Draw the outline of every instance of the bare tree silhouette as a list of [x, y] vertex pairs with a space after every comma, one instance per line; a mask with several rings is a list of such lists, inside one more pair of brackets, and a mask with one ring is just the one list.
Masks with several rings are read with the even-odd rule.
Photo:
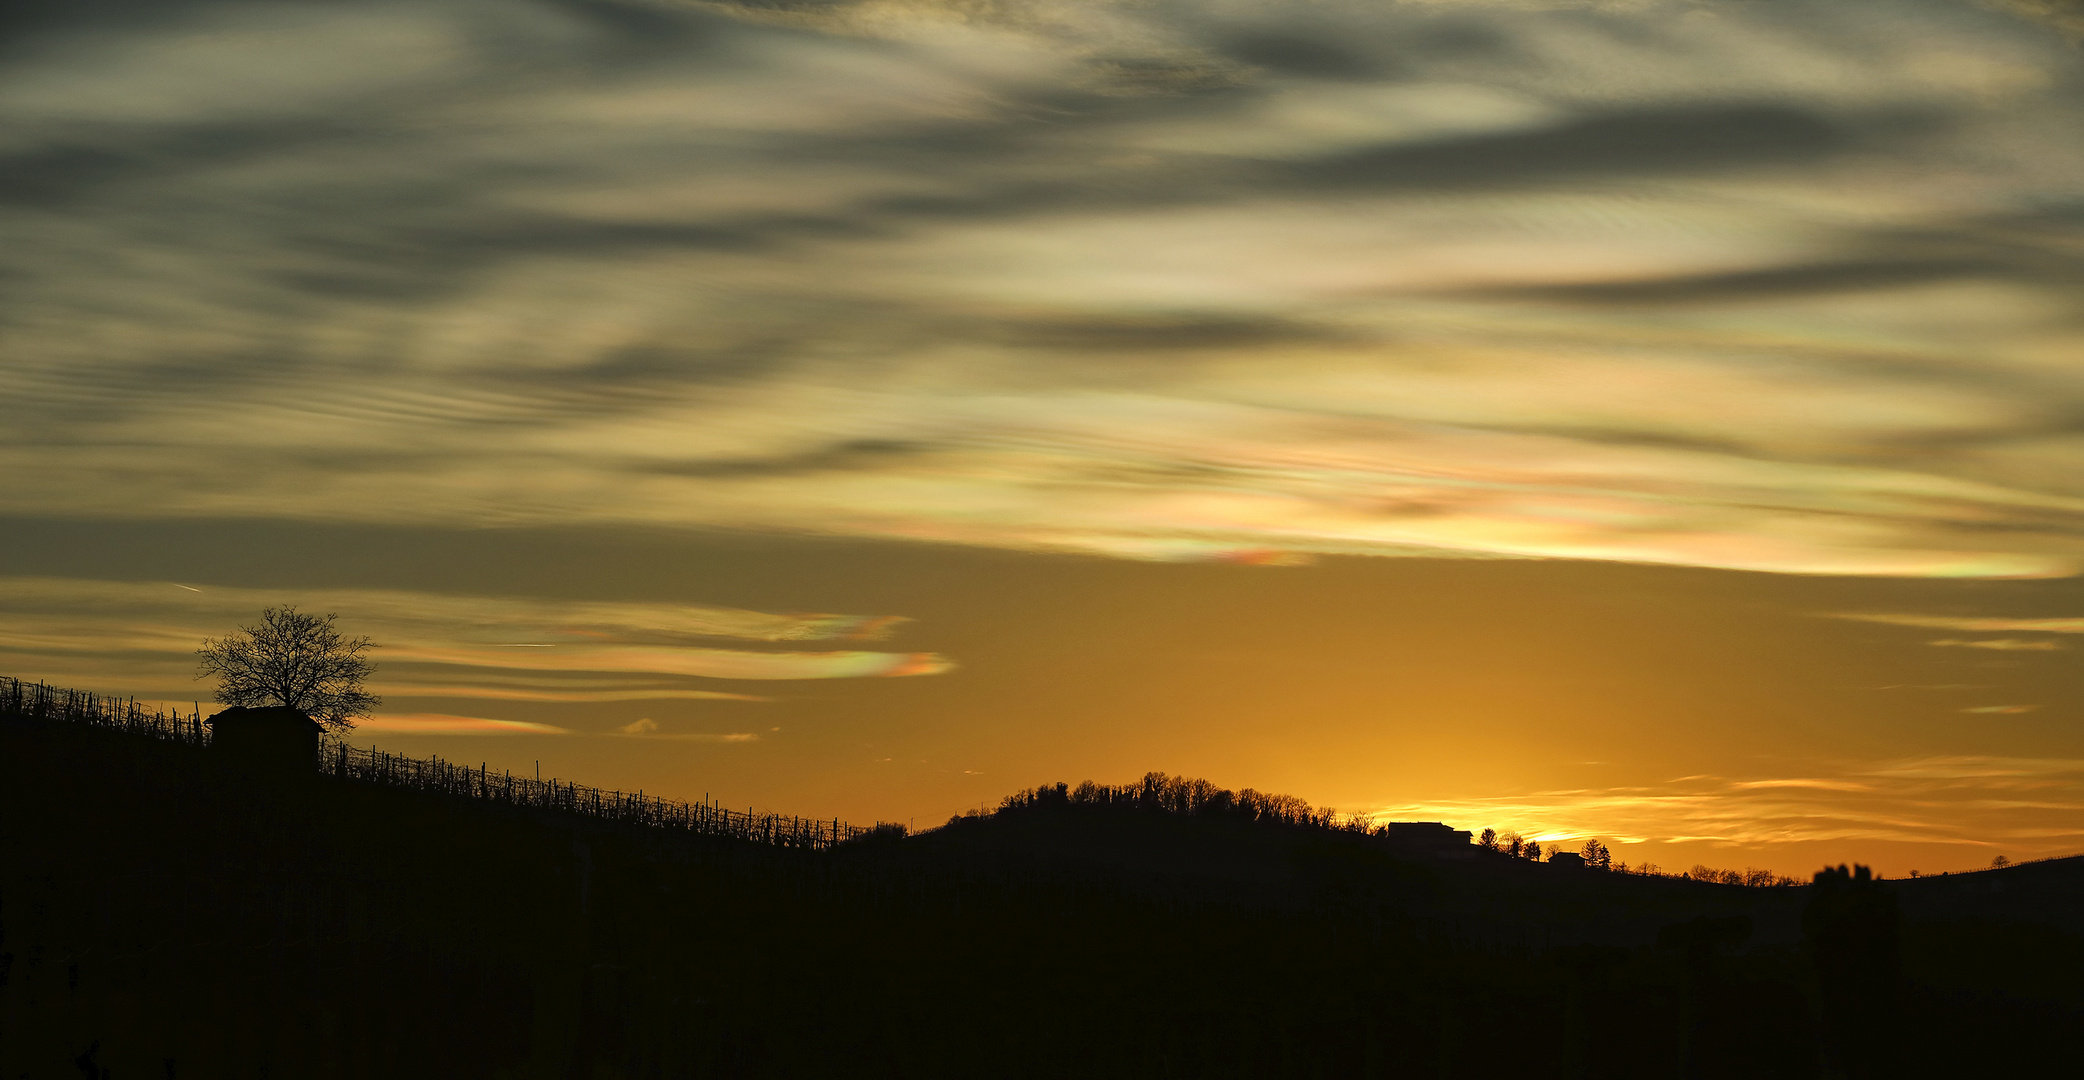
[[218, 639], [206, 639], [199, 651], [200, 669], [196, 678], [217, 677], [214, 701], [231, 706], [283, 705], [304, 712], [330, 730], [340, 732], [352, 729], [352, 717], [366, 716], [381, 700], [363, 689], [375, 666], [362, 654], [375, 647], [368, 638], [345, 638], [334, 627], [335, 616], [300, 613], [293, 605], [265, 608], [258, 626], [242, 626], [237, 633]]

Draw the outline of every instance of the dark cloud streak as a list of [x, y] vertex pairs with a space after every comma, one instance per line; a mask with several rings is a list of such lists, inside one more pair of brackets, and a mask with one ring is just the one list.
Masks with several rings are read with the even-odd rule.
[[1856, 140], [1843, 126], [1810, 112], [1790, 107], [1741, 103], [1703, 107], [1622, 111], [1576, 119], [1536, 130], [1410, 145], [1402, 142], [1296, 166], [1295, 176], [1322, 187], [1367, 189], [1525, 187], [1609, 177], [1634, 177], [1805, 164], [1851, 149]]

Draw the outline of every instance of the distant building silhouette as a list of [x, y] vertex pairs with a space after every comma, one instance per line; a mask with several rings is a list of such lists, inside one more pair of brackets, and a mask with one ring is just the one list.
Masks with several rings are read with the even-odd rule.
[[1456, 830], [1442, 822], [1391, 822], [1378, 828], [1376, 834], [1394, 846], [1411, 851], [1427, 853], [1439, 858], [1474, 858], [1475, 850], [1471, 845], [1471, 833], [1464, 830]]
[[1558, 850], [1549, 855], [1547, 862], [1551, 865], [1562, 867], [1568, 869], [1582, 869], [1587, 865], [1582, 855], [1576, 852]]
[[215, 714], [206, 722], [211, 726], [213, 750], [241, 763], [256, 768], [287, 773], [315, 772], [323, 727], [302, 711], [284, 706], [232, 707]]

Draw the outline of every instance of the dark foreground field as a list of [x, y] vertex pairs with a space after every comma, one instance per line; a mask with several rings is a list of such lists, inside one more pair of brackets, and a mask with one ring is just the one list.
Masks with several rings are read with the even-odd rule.
[[321, 778], [256, 779], [198, 749], [30, 720], [0, 720], [0, 1077], [1557, 1077], [2077, 1075], [2076, 1032], [2084, 1029], [2084, 867], [2078, 859], [1919, 881], [1751, 888], [1563, 869], [1500, 858], [1441, 859], [1347, 832], [1044, 802], [907, 838], [877, 836], [828, 851], [790, 850]]

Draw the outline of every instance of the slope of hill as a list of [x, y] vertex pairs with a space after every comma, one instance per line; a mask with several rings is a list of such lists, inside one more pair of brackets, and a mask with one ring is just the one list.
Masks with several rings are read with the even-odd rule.
[[0, 1076], [1375, 1077], [1837, 1075], [1952, 1075], [2039, 1066], [2084, 1015], [2075, 985], [2047, 978], [2050, 958], [2074, 957], [2075, 868], [2058, 863], [1951, 879], [1761, 890], [1407, 850], [1350, 832], [1279, 821], [1047, 806], [972, 818], [912, 838], [883, 833], [827, 850], [792, 849], [326, 778], [255, 777], [196, 747], [17, 720], [0, 731]]

